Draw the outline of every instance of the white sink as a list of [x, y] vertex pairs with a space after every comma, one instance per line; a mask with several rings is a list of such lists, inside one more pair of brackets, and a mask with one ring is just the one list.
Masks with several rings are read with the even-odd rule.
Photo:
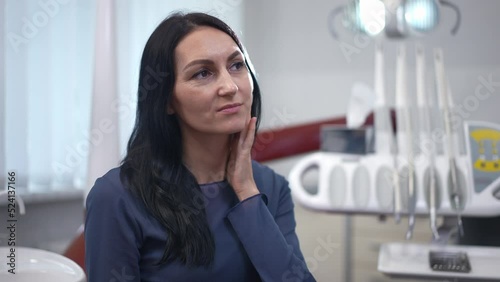
[[[9, 247], [0, 247], [0, 281], [19, 282], [30, 282], [34, 281], [41, 282], [86, 282], [86, 277], [84, 271], [80, 266], [70, 259], [56, 253], [43, 250], [24, 247], [15, 247], [15, 260], [8, 257], [12, 255]], [[15, 274], [9, 273], [9, 270], [15, 266]], [[16, 264], [9, 264], [14, 261]]]

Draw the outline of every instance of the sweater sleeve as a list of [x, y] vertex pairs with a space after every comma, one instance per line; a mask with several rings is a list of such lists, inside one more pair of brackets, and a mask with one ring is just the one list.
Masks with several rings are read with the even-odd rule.
[[316, 281], [308, 269], [300, 250], [298, 238], [295, 232], [296, 222], [295, 224], [294, 207], [289, 187], [287, 181], [283, 181], [283, 185], [280, 190], [278, 207], [275, 216], [272, 215], [267, 206], [267, 198], [265, 194], [259, 194], [244, 200], [232, 208], [228, 213], [228, 218], [244, 247], [249, 257], [260, 276], [263, 281], [278, 281], [289, 282]]
[[105, 178], [100, 178], [96, 182], [87, 198], [86, 205], [85, 236], [85, 266], [89, 282], [106, 281], [140, 281], [139, 263], [140, 229], [136, 218], [133, 213], [134, 209], [131, 206], [125, 190], [121, 187], [117, 187]]

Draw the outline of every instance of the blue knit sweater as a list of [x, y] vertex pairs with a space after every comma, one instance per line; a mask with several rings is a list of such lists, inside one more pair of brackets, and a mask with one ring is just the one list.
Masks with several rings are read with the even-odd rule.
[[204, 281], [240, 282], [245, 281], [271, 281], [276, 282], [315, 281], [304, 262], [295, 231], [294, 207], [288, 183], [284, 178], [265, 166], [253, 162], [254, 178], [260, 194], [239, 202], [231, 187], [225, 182], [219, 182], [199, 185], [206, 200], [206, 212], [208, 223], [215, 240], [215, 260], [212, 268], [188, 268], [177, 261], [159, 266], [155, 264], [162, 258], [166, 240], [166, 231], [161, 225], [148, 211], [143, 202], [126, 189], [120, 179], [120, 168], [115, 168], [97, 180], [87, 198], [86, 206], [87, 210], [85, 229], [86, 256], [85, 261], [89, 282], [114, 281], [143, 281], [154, 282], [187, 281], [191, 282]]

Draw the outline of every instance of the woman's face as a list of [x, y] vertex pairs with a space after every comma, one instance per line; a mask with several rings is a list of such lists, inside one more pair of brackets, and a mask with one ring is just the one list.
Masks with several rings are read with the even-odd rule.
[[230, 134], [242, 131], [250, 119], [252, 101], [253, 83], [249, 72], [246, 66], [244, 57], [238, 46], [229, 35], [217, 29], [209, 27], [198, 27], [179, 42], [175, 50], [175, 69], [176, 75], [172, 102], [166, 111], [170, 114], [174, 113], [178, 116], [182, 132], [189, 134]]

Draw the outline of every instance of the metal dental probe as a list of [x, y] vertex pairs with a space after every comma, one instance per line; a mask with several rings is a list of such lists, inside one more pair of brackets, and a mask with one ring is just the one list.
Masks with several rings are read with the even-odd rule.
[[439, 240], [439, 235], [436, 222], [437, 222], [436, 217], [437, 204], [436, 197], [436, 183], [435, 179], [436, 175], [435, 174], [434, 165], [432, 165], [430, 171], [430, 196], [429, 194], [430, 200], [430, 227], [433, 234], [435, 240]]

